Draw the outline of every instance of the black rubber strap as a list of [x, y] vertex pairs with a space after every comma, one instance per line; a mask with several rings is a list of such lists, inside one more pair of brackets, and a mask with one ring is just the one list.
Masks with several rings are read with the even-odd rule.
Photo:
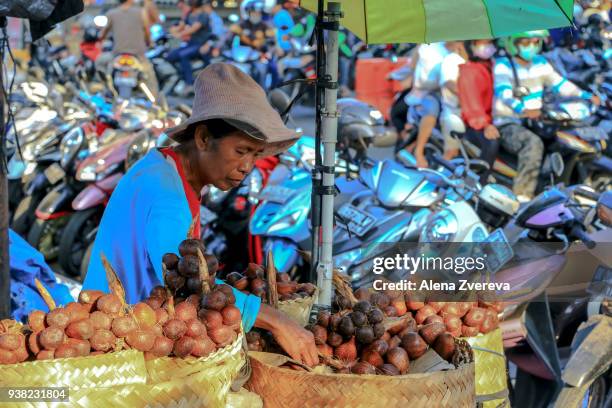
[[339, 31], [340, 27], [340, 25], [339, 21], [326, 21], [319, 23], [322, 28], [329, 31]]
[[321, 171], [324, 173], [331, 174], [335, 174], [335, 166], [320, 166]]
[[313, 191], [318, 194], [323, 195], [332, 195], [336, 196], [337, 192], [336, 186], [321, 186], [313, 185]]
[[333, 81], [326, 80], [320, 79], [322, 80], [317, 80], [317, 87], [321, 88], [330, 89], [338, 89], [339, 87], [339, 85], [337, 81], [331, 82]]

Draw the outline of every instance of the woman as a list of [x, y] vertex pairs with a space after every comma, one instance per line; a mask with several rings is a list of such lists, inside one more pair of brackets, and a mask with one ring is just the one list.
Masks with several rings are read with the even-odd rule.
[[[497, 50], [492, 40], [473, 40], [465, 42], [465, 49], [470, 60], [459, 66], [459, 76], [457, 85], [461, 114], [466, 127], [465, 137], [473, 143], [477, 144], [481, 150], [480, 158], [487, 162], [491, 169], [499, 150], [499, 139], [500, 135], [498, 129], [493, 125], [492, 118], [493, 86], [492, 58]], [[486, 183], [490, 170], [481, 176], [481, 182]]]
[[[185, 239], [193, 218], [199, 219], [200, 193], [209, 184], [225, 191], [238, 186], [251, 169], [259, 156], [277, 154], [291, 146], [298, 137], [295, 132], [285, 127], [278, 113], [270, 106], [262, 89], [249, 76], [229, 64], [212, 64], [200, 73], [195, 83], [195, 96], [192, 116], [180, 126], [167, 131], [167, 135], [179, 144], [165, 149], [150, 151], [127, 172], [112, 195], [104, 214], [95, 240], [90, 263], [83, 287], [87, 289], [109, 290], [100, 256], [105, 255], [116, 270], [125, 287], [127, 301], [132, 304], [145, 298], [153, 287], [162, 281], [162, 256], [168, 252], [176, 252], [181, 241]], [[235, 291], [236, 305], [241, 310], [244, 329], [248, 331], [254, 326], [268, 330], [292, 358], [314, 366], [318, 361], [313, 335], [295, 323], [285, 315], [266, 305], [262, 305], [258, 297]]]

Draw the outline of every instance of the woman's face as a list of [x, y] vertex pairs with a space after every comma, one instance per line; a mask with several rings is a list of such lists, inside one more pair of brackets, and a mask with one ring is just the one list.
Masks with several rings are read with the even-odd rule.
[[242, 181], [251, 171], [254, 166], [255, 161], [259, 158], [264, 149], [265, 143], [257, 140], [240, 131], [237, 131], [220, 139], [214, 139], [206, 141], [200, 148], [200, 144], [197, 142], [199, 154], [198, 160], [199, 172], [203, 181], [225, 191], [238, 186]]

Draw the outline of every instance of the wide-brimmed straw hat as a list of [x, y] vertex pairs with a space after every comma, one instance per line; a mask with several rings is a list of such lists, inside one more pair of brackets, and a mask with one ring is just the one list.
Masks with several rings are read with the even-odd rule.
[[194, 86], [194, 100], [190, 118], [178, 126], [167, 130], [167, 135], [172, 139], [180, 143], [193, 135], [188, 129], [191, 125], [210, 119], [222, 119], [252, 137], [267, 143], [264, 152], [265, 156], [278, 154], [288, 149], [301, 136], [298, 132], [285, 126], [279, 114], [270, 104], [263, 89], [249, 76], [233, 65], [222, 63], [215, 63], [202, 70], [196, 79]]

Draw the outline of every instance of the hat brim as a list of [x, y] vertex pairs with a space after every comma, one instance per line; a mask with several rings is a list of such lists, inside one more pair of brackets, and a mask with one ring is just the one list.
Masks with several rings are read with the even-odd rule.
[[[274, 136], [274, 142], [267, 142], [271, 138], [261, 130], [250, 124], [245, 124], [250, 128], [257, 129], [259, 134], [263, 135], [265, 144], [264, 150], [261, 156], [273, 156], [284, 152], [292, 146], [301, 136], [301, 132], [284, 127], [279, 129], [275, 129]], [[240, 125], [238, 121], [228, 118], [220, 116], [206, 116], [197, 118], [191, 117], [179, 125], [164, 131], [169, 138], [178, 143], [184, 143], [190, 136], [187, 131], [190, 126], [211, 119], [219, 119], [226, 120], [249, 136], [261, 142], [262, 138], [253, 134], [248, 128], [243, 129]]]

